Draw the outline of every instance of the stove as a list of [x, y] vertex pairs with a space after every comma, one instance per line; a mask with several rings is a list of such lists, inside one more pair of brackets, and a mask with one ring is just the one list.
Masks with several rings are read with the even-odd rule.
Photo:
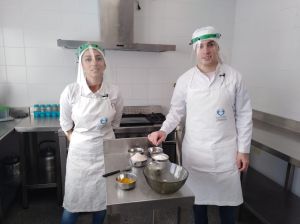
[[123, 114], [122, 117], [120, 125], [122, 127], [141, 126], [158, 125], [156, 124], [160, 125], [164, 122], [165, 118], [165, 116], [161, 113], [142, 114], [141, 113], [139, 114]]
[[[162, 107], [157, 105], [153, 105], [149, 106], [124, 106], [123, 113], [120, 125], [120, 127], [115, 129], [114, 130], [116, 138], [127, 138], [146, 137], [150, 132], [156, 131], [160, 129], [162, 124], [166, 118], [162, 113]], [[177, 155], [176, 154], [176, 150], [175, 131], [169, 134], [166, 140], [162, 145], [165, 153], [169, 155], [171, 162], [176, 162]]]

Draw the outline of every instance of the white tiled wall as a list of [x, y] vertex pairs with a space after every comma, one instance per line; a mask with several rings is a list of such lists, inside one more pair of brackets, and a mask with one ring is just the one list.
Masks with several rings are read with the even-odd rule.
[[[1, 0], [0, 6], [0, 102], [14, 106], [27, 106], [37, 103], [53, 103], [58, 102], [60, 94], [66, 84], [76, 80], [76, 58], [73, 50], [59, 48], [56, 44], [57, 39], [88, 40], [95, 41], [100, 40], [100, 32], [98, 0], [9, 0]], [[173, 44], [177, 45], [177, 51], [160, 53], [138, 52], [106, 51], [106, 56], [108, 67], [105, 75], [107, 80], [118, 85], [122, 91], [126, 105], [136, 105], [159, 104], [164, 106], [164, 112], [167, 112], [173, 89], [173, 85], [182, 73], [194, 64], [189, 43], [192, 32], [198, 27], [208, 25], [214, 25], [224, 34], [223, 45], [224, 53], [230, 61], [235, 8], [235, 0], [220, 1], [216, 0], [140, 0], [141, 11], [135, 11], [135, 42], [166, 44]]]

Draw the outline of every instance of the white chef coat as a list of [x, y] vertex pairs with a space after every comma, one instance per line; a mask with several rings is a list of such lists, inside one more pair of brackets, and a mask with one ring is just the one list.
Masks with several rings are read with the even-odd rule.
[[88, 97], [92, 97], [103, 96], [107, 94], [111, 102], [114, 106], [116, 110], [116, 114], [114, 119], [111, 124], [113, 128], [118, 127], [120, 124], [122, 115], [123, 105], [123, 100], [121, 96], [120, 92], [117, 86], [109, 84], [104, 81], [101, 87], [96, 93], [91, 92], [91, 91], [87, 85], [83, 85], [76, 83], [69, 84], [64, 90], [61, 95], [60, 102], [60, 124], [63, 131], [69, 131], [73, 126], [73, 121], [71, 117], [72, 113], [72, 105], [79, 99], [80, 95], [80, 90], [81, 86], [83, 86], [82, 95]]
[[74, 83], [67, 86], [61, 96], [61, 115], [60, 120], [61, 126], [64, 131], [68, 131], [74, 126], [68, 153], [66, 173], [65, 193], [63, 207], [71, 212], [87, 212], [98, 211], [106, 209], [106, 192], [105, 181], [103, 177], [104, 171], [103, 139], [109, 139], [114, 138], [114, 134], [112, 128], [118, 126], [120, 122], [122, 114], [123, 103], [116, 86], [112, 86], [102, 82], [101, 88], [95, 93], [91, 92], [88, 86], [83, 84]]
[[[187, 183], [195, 194], [195, 204], [233, 205], [237, 205], [242, 203], [242, 195], [238, 170], [235, 164], [233, 153], [238, 151], [244, 153], [249, 153], [252, 133], [252, 110], [249, 97], [240, 75], [237, 71], [225, 64], [218, 64], [215, 76], [210, 79], [205, 75], [196, 67], [189, 70], [178, 79], [172, 98], [170, 111], [161, 129], [167, 133], [171, 132], [185, 115], [192, 114], [193, 118], [189, 117], [185, 118], [189, 123], [186, 134], [183, 141], [183, 165], [187, 168], [190, 173]], [[218, 96], [225, 99], [227, 107], [225, 111], [229, 116], [226, 124], [230, 130], [231, 135], [226, 132], [226, 127], [220, 125], [220, 134], [217, 138], [215, 132], [211, 137], [204, 131], [211, 132], [208, 128], [209, 124], [223, 124], [216, 122], [217, 117], [215, 113], [219, 109], [217, 104], [219, 104], [217, 99], [211, 98], [215, 102], [206, 101], [201, 92], [206, 92], [210, 94], [219, 89], [219, 87], [223, 89]], [[223, 140], [228, 149], [223, 157], [221, 152], [217, 154], [218, 161], [215, 163], [216, 153], [219, 149], [217, 145], [222, 144]], [[200, 135], [206, 134], [207, 140], [203, 141], [203, 136], [198, 138], [196, 131], [199, 125]], [[189, 100], [198, 96], [199, 102]], [[193, 123], [194, 119], [198, 126], [191, 127]], [[193, 113], [188, 112], [193, 110]], [[203, 126], [201, 123], [202, 118]], [[224, 98], [224, 95], [228, 96]]]

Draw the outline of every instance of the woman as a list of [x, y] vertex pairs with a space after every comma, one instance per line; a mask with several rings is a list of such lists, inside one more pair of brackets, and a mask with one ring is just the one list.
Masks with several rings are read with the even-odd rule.
[[60, 124], [67, 137], [70, 142], [67, 160], [65, 190], [64, 200], [63, 204], [64, 210], [61, 223], [64, 224], [75, 223], [80, 212], [93, 212], [93, 223], [103, 223], [106, 211], [106, 190], [105, 181], [102, 176], [104, 172], [103, 139], [110, 139], [114, 138], [113, 127], [119, 126], [122, 114], [123, 102], [117, 87], [104, 82], [103, 77], [106, 66], [103, 49], [99, 46], [94, 44], [84, 44], [79, 47], [77, 52], [79, 57], [77, 82], [68, 85], [61, 94], [60, 103]]
[[243, 83], [241, 75], [231, 67], [221, 62], [219, 55], [219, 46], [218, 41], [221, 35], [212, 27], [203, 27], [193, 32], [191, 43], [197, 58], [197, 65], [186, 72], [177, 80], [171, 103], [171, 107], [161, 130], [150, 134], [148, 138], [153, 144], [157, 145], [164, 141], [166, 137], [179, 123], [181, 119], [185, 116], [185, 134], [182, 146], [183, 164], [190, 173], [187, 183], [195, 195], [195, 203], [194, 208], [195, 224], [208, 224], [207, 205], [218, 205], [222, 224], [235, 224], [234, 213], [235, 207], [243, 202], [240, 178], [240, 171], [246, 171], [249, 163], [249, 157], [252, 129], [252, 111], [249, 96]]

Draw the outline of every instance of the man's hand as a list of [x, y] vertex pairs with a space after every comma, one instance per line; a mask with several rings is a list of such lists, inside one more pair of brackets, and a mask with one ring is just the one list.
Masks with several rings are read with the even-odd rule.
[[164, 131], [155, 131], [157, 132], [153, 132], [148, 135], [148, 139], [152, 144], [156, 146], [160, 144], [164, 141], [165, 141], [167, 135], [166, 134]]
[[249, 164], [249, 153], [242, 153], [238, 152], [237, 154], [237, 158], [236, 160], [237, 166], [240, 172], [246, 172], [248, 168]]

